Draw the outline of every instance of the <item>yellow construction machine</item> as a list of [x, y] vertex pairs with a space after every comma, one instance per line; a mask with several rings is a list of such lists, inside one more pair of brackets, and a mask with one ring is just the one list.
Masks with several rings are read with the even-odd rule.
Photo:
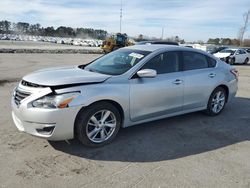
[[105, 54], [113, 51], [118, 49], [122, 47], [133, 45], [133, 44], [128, 38], [127, 34], [123, 33], [125, 34], [118, 33], [109, 37], [105, 40], [104, 39], [102, 46], [100, 47], [104, 50], [103, 51]]

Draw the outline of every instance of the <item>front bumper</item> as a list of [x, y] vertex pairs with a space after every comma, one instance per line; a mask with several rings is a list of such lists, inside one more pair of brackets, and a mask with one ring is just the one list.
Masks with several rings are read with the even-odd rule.
[[77, 114], [81, 108], [81, 106], [77, 106], [60, 109], [49, 109], [35, 108], [30, 106], [29, 103], [33, 100], [32, 97], [28, 98], [19, 105], [16, 104], [13, 96], [11, 101], [12, 111], [12, 117], [15, 124], [19, 131], [25, 132], [38, 137], [44, 138], [48, 140], [65, 140], [74, 138], [74, 124]]
[[224, 57], [219, 59], [221, 60], [227, 63], [227, 64], [231, 64], [232, 58], [228, 56], [229, 57]]

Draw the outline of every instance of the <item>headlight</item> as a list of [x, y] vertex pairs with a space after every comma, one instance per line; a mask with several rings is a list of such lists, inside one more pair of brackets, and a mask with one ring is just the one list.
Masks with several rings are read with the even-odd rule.
[[47, 108], [45, 109], [54, 108], [64, 108], [68, 107], [68, 104], [81, 93], [77, 92], [74, 92], [72, 93], [67, 93], [55, 95], [51, 95], [45, 96], [32, 102], [32, 106], [38, 108]]

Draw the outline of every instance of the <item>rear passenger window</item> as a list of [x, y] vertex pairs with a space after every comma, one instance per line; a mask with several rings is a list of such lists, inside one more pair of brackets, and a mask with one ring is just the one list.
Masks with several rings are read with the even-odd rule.
[[207, 56], [208, 66], [211, 67], [215, 67], [217, 62], [217, 61]]
[[239, 52], [239, 54], [245, 54], [246, 52], [244, 50], [240, 49]]
[[183, 52], [183, 56], [184, 70], [191, 70], [207, 68], [209, 67], [209, 64], [206, 56], [199, 53], [193, 52]]
[[156, 56], [147, 62], [142, 68], [143, 69], [153, 69], [157, 71], [157, 74], [161, 74], [175, 72], [179, 71], [179, 57], [178, 52], [165, 52], [167, 53], [163, 53]]

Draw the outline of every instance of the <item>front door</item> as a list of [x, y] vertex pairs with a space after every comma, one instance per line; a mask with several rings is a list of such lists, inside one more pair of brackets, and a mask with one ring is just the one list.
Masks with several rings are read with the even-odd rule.
[[132, 121], [138, 121], [165, 115], [174, 113], [182, 110], [183, 96], [183, 76], [179, 66], [179, 52], [167, 52], [158, 55], [153, 58], [146, 63], [141, 69], [153, 69], [157, 71], [157, 76], [153, 78], [143, 78], [135, 77], [130, 80], [130, 117]]

